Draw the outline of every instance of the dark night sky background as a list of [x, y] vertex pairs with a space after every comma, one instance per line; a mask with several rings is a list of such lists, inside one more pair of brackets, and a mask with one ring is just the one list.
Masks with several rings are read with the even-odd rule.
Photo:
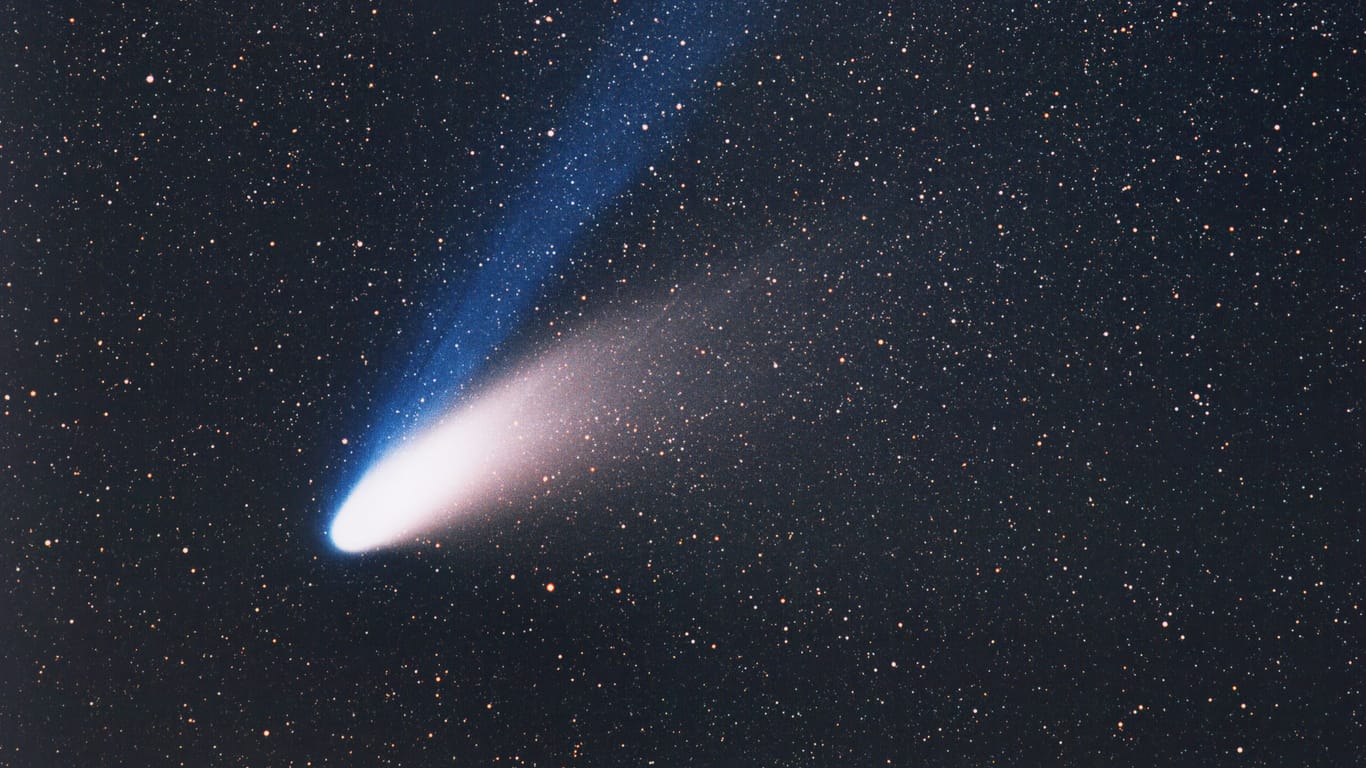
[[[0, 34], [0, 432], [0, 765], [387, 766], [1356, 765], [1366, 759], [1362, 685], [1363, 303], [1366, 206], [1366, 20], [1355, 3], [752, 3], [753, 30], [698, 85], [686, 128], [575, 241], [533, 310], [487, 363], [496, 371], [597, 313], [625, 312], [688, 285], [675, 332], [650, 340], [660, 363], [642, 373], [641, 388], [694, 412], [657, 408], [599, 477], [569, 477], [535, 499], [509, 499], [413, 548], [357, 557], [334, 551], [324, 533], [433, 314], [477, 271], [474, 245], [499, 234], [499, 206], [533, 175], [615, 16], [641, 3], [516, 1], [471, 3], [6, 5]], [[702, 0], [662, 0], [659, 14]]]

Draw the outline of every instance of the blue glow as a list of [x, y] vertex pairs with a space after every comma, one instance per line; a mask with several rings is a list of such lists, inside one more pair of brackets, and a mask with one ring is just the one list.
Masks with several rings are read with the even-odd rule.
[[468, 258], [480, 265], [443, 310], [431, 313], [413, 364], [381, 420], [377, 449], [444, 414], [539, 298], [544, 284], [562, 267], [578, 236], [623, 193], [641, 171], [675, 142], [690, 114], [698, 110], [703, 89], [713, 81], [717, 62], [746, 38], [747, 3], [731, 1], [686, 0], [675, 3], [636, 2], [617, 12], [606, 40], [556, 125], [544, 127], [548, 150], [536, 170], [509, 202], [494, 235]]

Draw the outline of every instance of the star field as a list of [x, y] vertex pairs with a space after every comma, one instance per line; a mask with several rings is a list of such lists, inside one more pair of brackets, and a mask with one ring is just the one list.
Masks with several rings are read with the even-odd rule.
[[[481, 0], [464, 4], [28, 6], [4, 18], [0, 94], [0, 477], [0, 765], [545, 766], [1355, 765], [1363, 760], [1362, 559], [1366, 76], [1363, 14], [1349, 3], [932, 3]], [[516, 488], [407, 546], [355, 557], [328, 544], [330, 517], [419, 397], [469, 396], [540, 361], [588, 394], [556, 429], [565, 446]], [[702, 20], [728, 29], [724, 50], [687, 72], [639, 68], [691, 59], [666, 49]], [[615, 93], [610, 118], [631, 117], [618, 146], [585, 103]], [[456, 362], [431, 351], [457, 337], [480, 341]], [[620, 35], [633, 18], [657, 19], [667, 34]]]

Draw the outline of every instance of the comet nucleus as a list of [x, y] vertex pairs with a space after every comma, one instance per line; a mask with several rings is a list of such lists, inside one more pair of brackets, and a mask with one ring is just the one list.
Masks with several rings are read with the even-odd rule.
[[330, 534], [333, 544], [343, 551], [356, 552], [390, 546], [410, 538], [442, 520], [459, 513], [466, 504], [497, 487], [509, 463], [518, 459], [525, 445], [515, 416], [506, 397], [476, 403], [381, 458], [362, 478], [343, 503], [332, 524]]
[[577, 445], [569, 436], [580, 433], [593, 399], [589, 373], [594, 367], [591, 343], [584, 342], [532, 359], [510, 375], [490, 385], [445, 418], [392, 449], [370, 466], [343, 502], [332, 523], [329, 536], [338, 550], [358, 552], [402, 545], [511, 494], [524, 491], [573, 457], [565, 454]]

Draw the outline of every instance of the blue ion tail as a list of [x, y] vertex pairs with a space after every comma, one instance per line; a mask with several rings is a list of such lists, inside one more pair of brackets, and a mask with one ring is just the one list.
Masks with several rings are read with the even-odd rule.
[[560, 270], [580, 234], [610, 207], [649, 164], [656, 161], [676, 142], [714, 84], [718, 65], [752, 36], [750, 25], [761, 23], [760, 4], [725, 0], [686, 0], [674, 3], [626, 2], [613, 6], [608, 35], [557, 123], [544, 129], [545, 154], [533, 173], [519, 184], [498, 226], [474, 252], [462, 257], [480, 267], [454, 291], [444, 306], [430, 313], [407, 374], [377, 420], [370, 463], [343, 500], [327, 532], [338, 551], [354, 552], [391, 545], [422, 526], [419, 511], [433, 505], [425, 493], [461, 494], [463, 490], [421, 475], [423, 471], [478, 484], [458, 468], [459, 445], [415, 458], [407, 452], [434, 428], [439, 432], [457, 402], [469, 396], [465, 388], [538, 300], [546, 280]]
[[756, 4], [742, 2], [696, 1], [664, 4], [651, 2], [624, 3], [612, 22], [608, 38], [557, 123], [544, 129], [546, 153], [535, 172], [520, 184], [495, 232], [467, 260], [481, 265], [440, 310], [432, 312], [410, 370], [380, 419], [382, 445], [444, 414], [501, 343], [513, 332], [539, 297], [546, 280], [562, 268], [579, 235], [619, 198], [628, 185], [678, 140], [691, 116], [699, 112], [704, 94], [714, 87], [717, 65], [748, 38]]

